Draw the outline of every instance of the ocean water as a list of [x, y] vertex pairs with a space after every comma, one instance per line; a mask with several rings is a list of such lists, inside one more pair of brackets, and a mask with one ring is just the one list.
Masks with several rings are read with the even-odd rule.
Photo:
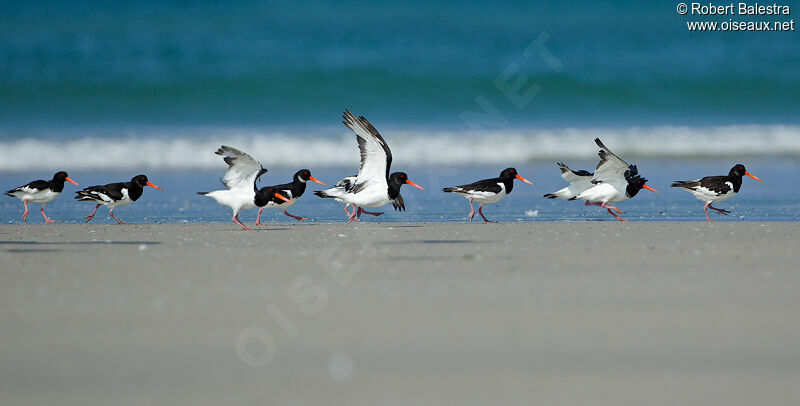
[[[512, 197], [491, 210], [500, 220], [595, 219], [597, 209], [541, 200], [540, 195], [560, 186], [555, 161], [581, 162], [593, 167], [597, 149], [592, 140], [598, 136], [624, 158], [653, 166], [648, 177], [668, 185], [670, 180], [723, 173], [737, 161], [782, 181], [746, 186], [743, 194], [730, 202], [752, 218], [791, 221], [796, 215], [797, 193], [793, 178], [800, 155], [800, 46], [796, 32], [690, 32], [672, 3], [616, 1], [393, 2], [341, 1], [337, 2], [183, 1], [96, 2], [79, 0], [17, 1], [0, 0], [0, 186], [7, 188], [66, 169], [84, 185], [128, 179], [141, 171], [168, 183], [168, 192], [148, 191], [142, 201], [120, 210], [134, 221], [224, 221], [226, 211], [191, 193], [213, 188], [224, 167], [213, 151], [222, 143], [248, 151], [272, 171], [266, 178], [283, 183], [298, 167], [307, 167], [330, 182], [352, 173], [359, 163], [353, 136], [339, 121], [345, 107], [370, 119], [393, 148], [396, 169], [416, 170], [433, 189], [406, 192], [410, 210], [401, 216], [388, 212], [380, 220], [449, 221], [467, 205], [462, 199], [435, 192], [440, 186], [493, 176], [507, 165], [534, 173], [535, 189], [521, 184]], [[688, 195], [667, 193], [659, 196], [640, 196], [622, 205], [640, 219], [694, 219], [697, 202]], [[328, 222], [344, 217], [340, 206], [307, 195], [297, 206]], [[77, 218], [86, 205], [62, 197], [51, 205], [55, 217]], [[0, 198], [0, 220], [17, 221], [16, 202]], [[522, 96], [510, 97], [502, 89], [519, 80]]]

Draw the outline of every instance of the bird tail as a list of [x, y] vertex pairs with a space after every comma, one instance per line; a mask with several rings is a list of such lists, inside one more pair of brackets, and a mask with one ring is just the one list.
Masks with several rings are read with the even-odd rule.
[[80, 201], [94, 201], [96, 197], [85, 190], [80, 190], [82, 191], [76, 191], [76, 196], [74, 196], [74, 199], [76, 199]]
[[334, 187], [325, 190], [315, 191], [314, 194], [321, 198], [338, 198], [343, 195], [347, 193], [344, 187]]
[[198, 195], [206, 195], [211, 192], [197, 192]]
[[453, 193], [458, 191], [461, 189], [457, 187], [448, 187], [446, 188], [442, 188], [443, 192], [449, 193]]
[[546, 194], [542, 196], [549, 199], [554, 199], [558, 198], [558, 196], [554, 194], [550, 193]]
[[4, 194], [11, 197], [15, 197], [14, 194], [17, 190], [18, 189], [14, 189], [4, 192]]
[[693, 188], [699, 186], [699, 181], [695, 180], [691, 181], [676, 181], [671, 184], [671, 187]]

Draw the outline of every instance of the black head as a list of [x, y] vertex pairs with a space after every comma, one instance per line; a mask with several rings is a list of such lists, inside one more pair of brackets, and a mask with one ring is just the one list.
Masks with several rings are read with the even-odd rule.
[[515, 179], [518, 174], [517, 170], [515, 168], [511, 167], [503, 170], [500, 174], [499, 178], [504, 179]]
[[53, 175], [53, 179], [49, 182], [51, 183], [50, 189], [59, 193], [63, 191], [64, 183], [67, 182], [71, 183], [75, 185], [79, 184], [73, 180], [69, 178], [68, 174], [64, 171], [59, 171]]
[[506, 185], [506, 189], [507, 193], [510, 193], [513, 182], [514, 179], [518, 179], [533, 186], [533, 183], [519, 175], [516, 169], [512, 167], [509, 168], [507, 168], [501, 172], [499, 179], [503, 180]]
[[746, 170], [743, 164], [737, 164], [729, 171], [729, 177], [741, 179], [743, 176], [747, 176], [760, 182], [763, 181]]
[[60, 181], [62, 182], [67, 180], [68, 176], [67, 172], [63, 171], [60, 171], [54, 174], [52, 179], [55, 181]]
[[413, 186], [419, 189], [424, 190], [422, 187], [409, 180], [407, 174], [403, 172], [393, 172], [390, 176], [388, 181], [389, 185], [395, 185], [399, 190], [399, 186], [406, 184]]
[[142, 174], [143, 175], [138, 175], [134, 177], [131, 179], [131, 183], [133, 183], [137, 185], [138, 186], [143, 187], [147, 185], [148, 180], [147, 176]]
[[146, 175], [141, 174], [136, 176], [131, 179], [131, 183], [132, 183], [140, 187], [149, 186], [159, 190], [164, 190], [149, 182], [149, 181]]
[[746, 173], [747, 172], [744, 165], [742, 164], [737, 164], [729, 171], [729, 176], [734, 177], [742, 178]]
[[408, 179], [408, 177], [406, 173], [402, 172], [393, 172], [389, 177], [389, 181], [387, 181], [391, 184], [400, 185], [405, 184]]
[[325, 185], [325, 183], [315, 178], [311, 175], [311, 171], [308, 169], [302, 169], [296, 172], [294, 176], [294, 180], [300, 182], [305, 183], [309, 180], [322, 185]]
[[628, 183], [626, 190], [626, 194], [630, 197], [634, 197], [641, 189], [645, 188], [654, 192], [658, 192], [654, 189], [653, 189], [646, 185], [647, 180], [638, 174], [638, 170], [636, 165], [629, 165], [628, 170], [624, 174], [625, 179]]
[[309, 169], [301, 169], [295, 173], [294, 178], [295, 180], [303, 182], [307, 182], [311, 177], [311, 173]]

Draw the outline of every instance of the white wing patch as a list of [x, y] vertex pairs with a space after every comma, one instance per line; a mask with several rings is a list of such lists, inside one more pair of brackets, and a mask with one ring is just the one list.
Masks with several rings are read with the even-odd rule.
[[374, 185], [382, 187], [388, 187], [387, 182], [388, 173], [391, 163], [391, 152], [388, 146], [382, 137], [372, 125], [363, 117], [356, 117], [346, 109], [343, 116], [344, 120], [343, 123], [356, 134], [361, 155], [361, 165], [355, 183], [356, 187], [351, 190], [355, 193], [369, 186]]
[[624, 180], [624, 173], [629, 169], [629, 164], [617, 156], [612, 152], [596, 137], [595, 141], [602, 150], [598, 153], [601, 159], [597, 166], [592, 179], [594, 183], [604, 182], [614, 180]]
[[222, 179], [223, 184], [230, 189], [240, 189], [253, 188], [256, 179], [264, 172], [263, 166], [249, 155], [235, 148], [225, 146], [221, 146], [215, 153], [224, 157], [224, 161], [230, 166]]

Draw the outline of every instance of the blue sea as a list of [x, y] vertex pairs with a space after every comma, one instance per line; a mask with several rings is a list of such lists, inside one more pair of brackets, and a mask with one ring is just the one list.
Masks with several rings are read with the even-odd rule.
[[[555, 161], [591, 170], [596, 163], [595, 136], [640, 169], [661, 194], [645, 192], [620, 206], [632, 220], [702, 220], [702, 204], [686, 193], [668, 188], [670, 181], [725, 173], [738, 161], [766, 182], [746, 182], [740, 195], [720, 206], [734, 209], [725, 221], [797, 220], [800, 185], [795, 177], [800, 159], [800, 38], [796, 32], [689, 32], [685, 26], [690, 17], [676, 14], [675, 3], [622, 1], [374, 2], [149, 1], [127, 2], [0, 0], [0, 187], [5, 190], [64, 169], [83, 186], [124, 180], [143, 172], [167, 191], [147, 190], [141, 201], [118, 210], [120, 218], [134, 222], [228, 221], [228, 211], [193, 192], [215, 189], [226, 165], [213, 152], [222, 143], [244, 149], [269, 169], [263, 184], [287, 182], [296, 169], [306, 167], [329, 184], [358, 170], [358, 155], [354, 136], [339, 122], [343, 108], [365, 116], [383, 133], [394, 153], [394, 170], [404, 170], [427, 190], [404, 190], [408, 211], [400, 215], [387, 210], [381, 221], [461, 221], [469, 208], [464, 199], [438, 192], [441, 187], [495, 176], [505, 167], [514, 166], [536, 186], [519, 184], [510, 198], [486, 209], [487, 215], [500, 221], [599, 220], [610, 218], [605, 211], [571, 202], [543, 200], [540, 195], [563, 187]], [[341, 206], [308, 194], [291, 211], [323, 222], [344, 220]], [[52, 217], [76, 222], [92, 208], [65, 195], [47, 206]], [[18, 222], [22, 204], [2, 195], [0, 222]], [[280, 222], [291, 220], [276, 212], [267, 219]]]

